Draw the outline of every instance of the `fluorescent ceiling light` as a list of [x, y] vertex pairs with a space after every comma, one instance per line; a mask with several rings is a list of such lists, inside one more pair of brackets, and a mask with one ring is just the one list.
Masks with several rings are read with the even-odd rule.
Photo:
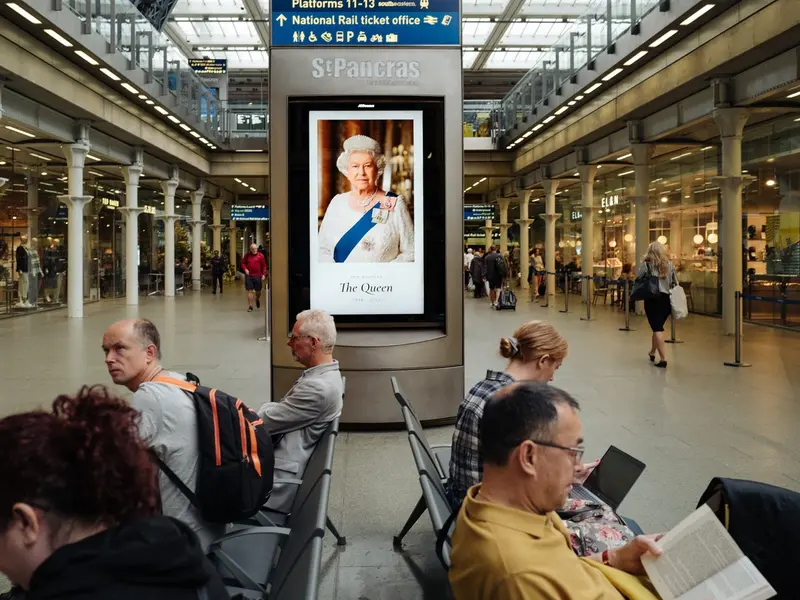
[[92, 57], [82, 50], [76, 50], [75, 53], [84, 60], [88, 63], [94, 66], [96, 66], [100, 63], [93, 58]]
[[702, 148], [701, 147], [701, 151], [705, 151], [712, 150], [713, 148], [713, 146], [707, 146]]
[[87, 158], [97, 161], [100, 161], [101, 159], [92, 155], [88, 154], [87, 153]]
[[201, 136], [200, 134], [194, 131], [190, 131], [189, 134], [196, 138], [200, 138]]
[[217, 149], [217, 147], [213, 145], [212, 146], [211, 144], [210, 149], [213, 150]]
[[41, 21], [35, 17], [30, 13], [15, 3], [8, 3], [7, 6], [16, 12], [21, 16], [33, 24], [40, 25]]
[[180, 126], [182, 129], [188, 132], [189, 131], [191, 131], [191, 127], [188, 126], [188, 125], [181, 123]]
[[104, 67], [99, 70], [106, 75], [111, 79], [115, 81], [120, 81], [121, 78], [107, 68]]
[[250, 189], [251, 191], [255, 192], [257, 191], [256, 188], [251, 186]]
[[483, 178], [477, 181], [475, 185], [479, 184], [487, 180], [487, 177], [483, 177]]
[[796, 92], [795, 92], [787, 96], [788, 99], [794, 98], [800, 96], [800, 91]]
[[530, 130], [525, 133], [524, 133], [522, 137], [525, 138], [526, 138], [532, 135], [533, 133], [533, 131], [530, 131]]
[[72, 47], [73, 45], [71, 42], [57, 32], [51, 29], [45, 29], [44, 32], [57, 41], [66, 47]]
[[[512, 145], [508, 145], [506, 148], [507, 150], [512, 148], [514, 146]], [[467, 191], [466, 189], [465, 191]]]
[[234, 180], [238, 183], [242, 183], [242, 180], [238, 178], [234, 178]]
[[42, 155], [31, 152], [30, 155], [30, 156], [41, 159], [47, 161], [51, 161], [52, 159], [48, 157], [46, 157]]
[[568, 106], [564, 106], [555, 111], [555, 115], [560, 115], [567, 111], [568, 110]]
[[679, 24], [685, 26], [689, 25], [714, 8], [716, 6], [713, 4], [706, 4], [686, 19]]
[[204, 138], [201, 137], [200, 136], [199, 141], [205, 144], [208, 144], [208, 140], [207, 140]]
[[572, 106], [576, 104], [577, 102], [574, 100], [572, 100], [567, 103], [568, 106]]
[[170, 115], [169, 114], [168, 119], [174, 123], [178, 124], [180, 123], [180, 119], [172, 115]]
[[797, 122], [800, 122], [800, 118], [798, 118], [793, 121]]
[[585, 94], [589, 94], [601, 87], [602, 83], [599, 82], [594, 84], [585, 90]]
[[167, 110], [160, 106], [155, 105], [154, 108], [156, 111], [163, 115], [167, 115], [169, 114]]
[[243, 182], [241, 182], [241, 186], [242, 185], [245, 187], [249, 187], [247, 183]]
[[521, 142], [523, 138], [521, 137], [519, 138], [513, 142], [515, 143], [513, 144], [517, 144]]
[[12, 131], [28, 137], [34, 138], [36, 136], [33, 134], [28, 132], [6, 124], [5, 128]]
[[556, 117], [552, 115], [550, 116], [549, 116], [544, 119], [543, 118], [543, 123], [546, 124], [554, 120], [555, 118]]
[[575, 100], [578, 101], [582, 100], [584, 97], [584, 95], [579, 95], [575, 97]]
[[149, 99], [145, 100], [146, 104], [151, 106], [155, 104], [155, 102]]
[[238, 149], [234, 151], [240, 153], [261, 153], [262, 151], [263, 150], [242, 149]]
[[602, 78], [603, 81], [608, 81], [612, 79], [622, 72], [624, 70], [621, 68], [616, 68], [608, 73], [604, 76]]
[[686, 152], [688, 153], [681, 154], [677, 156], [671, 158], [670, 160], [674, 161], [691, 155], [691, 152]]
[[536, 125], [532, 128], [532, 131], [536, 131], [542, 128], [544, 124], [540, 123]]
[[[617, 174], [620, 176], [624, 176], [629, 175], [634, 173], [634, 170], [630, 170]], [[624, 189], [623, 187], [622, 189]]]
[[624, 160], [631, 157], [632, 155], [632, 153], [628, 153], [617, 158], [617, 160]]
[[624, 63], [623, 62], [624, 66], [630, 66], [632, 65], [643, 57], [648, 53], [646, 50], [643, 50], [638, 52], [629, 59]]
[[137, 95], [140, 93], [139, 90], [132, 85], [124, 81], [121, 85], [123, 88], [132, 93]]
[[672, 37], [678, 33], [678, 30], [674, 29], [668, 31], [651, 43], [650, 46], [651, 48], [655, 48], [659, 46]]
[[102, 177], [103, 175], [101, 173], [94, 171], [89, 171], [90, 176], [91, 175], [98, 176]]
[[147, 96], [145, 94], [141, 94], [137, 97], [139, 97], [139, 99], [143, 99], [143, 100], [147, 99]]

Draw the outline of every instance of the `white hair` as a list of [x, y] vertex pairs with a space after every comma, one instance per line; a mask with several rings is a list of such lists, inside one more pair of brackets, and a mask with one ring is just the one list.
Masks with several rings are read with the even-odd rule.
[[337, 159], [336, 165], [339, 170], [346, 178], [348, 174], [348, 164], [352, 153], [363, 153], [368, 154], [374, 159], [377, 169], [379, 178], [384, 172], [386, 165], [386, 159], [377, 141], [367, 136], [361, 135], [356, 135], [346, 139], [343, 145], [344, 152], [341, 153]]
[[333, 317], [328, 312], [320, 310], [306, 310], [296, 315], [296, 319], [299, 324], [299, 330], [301, 335], [305, 335], [319, 339], [324, 352], [329, 353], [333, 351], [336, 341], [337, 333], [335, 323]]

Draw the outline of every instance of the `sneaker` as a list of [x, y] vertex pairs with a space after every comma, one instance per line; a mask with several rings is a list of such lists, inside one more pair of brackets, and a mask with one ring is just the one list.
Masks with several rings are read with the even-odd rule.
[[251, 306], [249, 306], [247, 310], [249, 312], [253, 312], [253, 307]]
[[259, 308], [260, 308], [260, 299], [256, 299], [256, 307]]

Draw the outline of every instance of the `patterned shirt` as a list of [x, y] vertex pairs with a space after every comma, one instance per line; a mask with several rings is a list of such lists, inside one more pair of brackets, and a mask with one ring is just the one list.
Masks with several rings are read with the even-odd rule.
[[461, 403], [458, 412], [453, 438], [447, 490], [451, 506], [455, 509], [465, 497], [468, 489], [482, 480], [483, 462], [480, 450], [479, 427], [486, 402], [495, 392], [515, 381], [511, 376], [502, 372], [488, 370], [485, 379], [476, 384], [469, 392]]

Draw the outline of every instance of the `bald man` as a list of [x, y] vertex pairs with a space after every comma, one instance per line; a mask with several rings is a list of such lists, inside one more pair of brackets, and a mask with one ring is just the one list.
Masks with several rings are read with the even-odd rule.
[[[161, 376], [185, 380], [185, 375], [167, 371], [161, 365], [160, 335], [154, 324], [147, 319], [131, 319], [113, 323], [104, 334], [102, 344], [107, 369], [114, 383], [125, 387], [135, 394], [129, 403], [142, 414], [139, 429], [140, 436], [155, 454], [193, 491], [196, 487], [200, 456], [199, 452], [196, 409], [193, 400], [180, 388], [153, 380]], [[225, 534], [225, 525], [204, 521], [184, 493], [161, 471], [159, 481], [163, 514], [184, 522], [197, 534], [206, 552], [213, 541]]]

